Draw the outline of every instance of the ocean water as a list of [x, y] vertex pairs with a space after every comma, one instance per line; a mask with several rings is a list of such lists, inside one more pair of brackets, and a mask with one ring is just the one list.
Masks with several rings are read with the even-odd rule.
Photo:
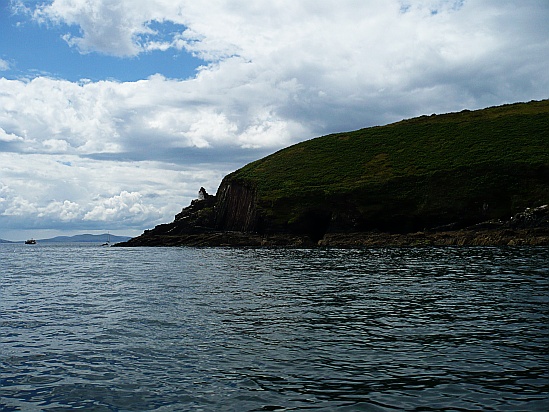
[[196, 248], [102, 248], [96, 245], [70, 244], [4, 245], [0, 245], [0, 410], [5, 411], [58, 411], [78, 409], [89, 411], [280, 411], [290, 410], [357, 411], [548, 411], [549, 405], [549, 248], [442, 248], [335, 250]]

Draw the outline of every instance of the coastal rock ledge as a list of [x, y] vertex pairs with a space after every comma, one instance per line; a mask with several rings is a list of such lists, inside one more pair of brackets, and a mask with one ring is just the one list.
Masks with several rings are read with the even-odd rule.
[[[318, 238], [310, 234], [288, 233], [262, 233], [237, 229], [241, 227], [252, 227], [256, 214], [253, 197], [246, 189], [228, 189], [222, 185], [217, 193], [226, 193], [218, 203], [219, 195], [209, 195], [204, 188], [200, 188], [199, 197], [179, 213], [171, 223], [159, 225], [126, 242], [115, 244], [121, 247], [148, 246], [233, 247], [324, 247], [346, 248], [367, 247], [408, 247], [433, 246], [549, 246], [549, 206], [545, 205], [535, 208], [529, 208], [505, 221], [493, 220], [454, 230], [448, 229], [453, 225], [408, 233], [389, 233], [376, 230], [364, 232], [334, 232], [328, 231]], [[235, 199], [229, 194], [232, 190]], [[220, 218], [219, 209], [223, 214]]]

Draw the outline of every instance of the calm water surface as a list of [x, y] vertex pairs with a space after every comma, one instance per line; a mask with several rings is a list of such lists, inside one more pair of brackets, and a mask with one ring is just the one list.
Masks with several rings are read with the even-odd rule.
[[82, 245], [0, 245], [0, 336], [1, 410], [58, 411], [76, 409], [99, 411], [219, 411], [334, 410], [350, 411], [448, 410], [549, 411], [549, 248], [436, 248], [343, 250], [147, 248], [122, 249]]

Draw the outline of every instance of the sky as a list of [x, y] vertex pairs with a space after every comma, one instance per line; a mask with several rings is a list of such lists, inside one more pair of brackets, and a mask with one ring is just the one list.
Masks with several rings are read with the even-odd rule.
[[0, 0], [0, 238], [11, 240], [89, 233], [110, 233], [135, 236], [156, 225], [169, 222], [196, 197], [201, 186], [213, 195], [226, 174], [291, 144], [326, 134], [385, 124], [423, 114], [442, 113], [549, 98], [549, 0], [541, 0], [159, 0]]

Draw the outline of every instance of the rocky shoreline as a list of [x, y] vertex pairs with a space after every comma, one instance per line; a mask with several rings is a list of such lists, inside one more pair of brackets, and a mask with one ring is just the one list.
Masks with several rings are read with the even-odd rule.
[[210, 195], [201, 187], [198, 199], [192, 201], [190, 205], [182, 210], [171, 223], [159, 225], [137, 237], [115, 245], [121, 247], [154, 246], [225, 247], [300, 247], [304, 248], [323, 247], [348, 248], [363, 247], [403, 247], [438, 246], [549, 246], [549, 204], [534, 208], [529, 208], [505, 221], [495, 220], [481, 222], [471, 226], [457, 228], [458, 223], [411, 233], [389, 233], [377, 230], [365, 232], [328, 230], [320, 236], [313, 238], [310, 234], [275, 231], [267, 233], [221, 228], [216, 224], [217, 209], [219, 204], [215, 196]]
[[437, 232], [421, 232], [405, 234], [396, 234], [373, 232], [343, 233], [334, 233], [326, 234], [322, 239], [315, 243], [309, 237], [287, 234], [258, 235], [253, 233], [231, 232], [215, 232], [168, 236], [154, 235], [143, 238], [136, 238], [115, 246], [178, 246], [201, 247], [302, 247], [306, 248], [319, 247], [349, 248], [372, 247], [409, 247], [432, 246], [549, 246], [549, 229], [537, 228], [535, 229], [474, 230], [464, 230]]
[[526, 229], [518, 230], [506, 229], [504, 230], [462, 230], [431, 233], [421, 232], [406, 234], [365, 233], [345, 234], [329, 234], [319, 242], [319, 246], [336, 247], [408, 247], [431, 246], [549, 246], [549, 229]]
[[263, 234], [232, 231], [201, 230], [187, 231], [175, 234], [170, 228], [159, 234], [154, 230], [115, 246], [178, 246], [201, 247], [324, 247], [346, 248], [367, 247], [409, 247], [432, 246], [549, 246], [549, 206], [546, 205], [519, 213], [508, 221], [484, 222], [467, 228], [456, 230], [436, 230], [402, 234], [375, 232], [327, 233], [317, 242], [307, 236], [283, 233]]

